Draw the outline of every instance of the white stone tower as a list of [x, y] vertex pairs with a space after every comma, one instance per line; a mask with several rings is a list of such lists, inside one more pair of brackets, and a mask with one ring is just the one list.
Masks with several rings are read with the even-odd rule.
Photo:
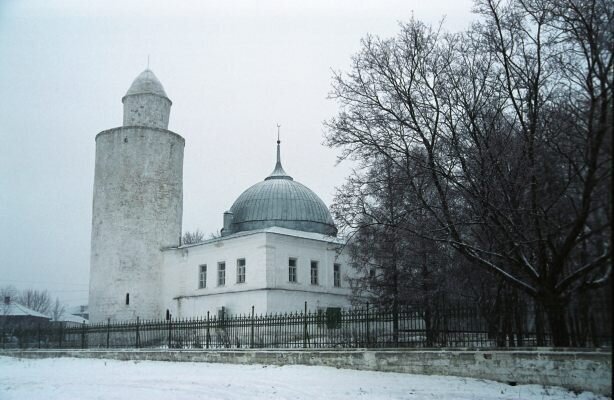
[[111, 320], [156, 319], [164, 317], [161, 302], [162, 248], [178, 246], [180, 241], [182, 218], [182, 179], [184, 140], [181, 136], [167, 129], [171, 104], [161, 84], [151, 70], [147, 69], [136, 78], [122, 100], [124, 105], [123, 127], [100, 132], [96, 137], [96, 155], [93, 203], [89, 303], [90, 322]]

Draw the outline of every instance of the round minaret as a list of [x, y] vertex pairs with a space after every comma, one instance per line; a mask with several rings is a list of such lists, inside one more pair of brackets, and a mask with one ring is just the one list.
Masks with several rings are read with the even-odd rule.
[[90, 321], [122, 320], [163, 318], [161, 292], [162, 254], [161, 249], [178, 246], [180, 241], [182, 217], [182, 177], [184, 140], [180, 135], [167, 130], [171, 104], [161, 84], [148, 68], [136, 78], [122, 100], [124, 105], [123, 126], [99, 133], [96, 137], [96, 155], [93, 204], [89, 303]]

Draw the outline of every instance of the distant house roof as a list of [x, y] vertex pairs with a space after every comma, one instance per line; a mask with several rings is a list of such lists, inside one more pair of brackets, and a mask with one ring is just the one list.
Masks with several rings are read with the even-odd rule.
[[88, 323], [88, 320], [79, 316], [74, 315], [65, 313], [59, 318], [52, 321], [57, 322], [69, 322], [82, 324], [83, 323]]
[[86, 305], [80, 305], [76, 306], [69, 307], [66, 309], [66, 313], [76, 315], [86, 313], [88, 313], [88, 306]]
[[0, 304], [0, 316], [28, 316], [49, 319], [51, 319], [51, 317], [31, 309], [27, 307], [12, 300], [10, 300], [8, 304], [4, 303]]

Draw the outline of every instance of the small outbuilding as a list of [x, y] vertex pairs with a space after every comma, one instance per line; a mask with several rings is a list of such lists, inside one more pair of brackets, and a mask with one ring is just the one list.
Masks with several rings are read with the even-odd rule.
[[2, 304], [0, 307], [0, 329], [5, 329], [17, 327], [24, 328], [37, 326], [40, 324], [48, 324], [51, 319], [51, 317], [31, 309], [13, 300], [9, 296], [5, 296]]

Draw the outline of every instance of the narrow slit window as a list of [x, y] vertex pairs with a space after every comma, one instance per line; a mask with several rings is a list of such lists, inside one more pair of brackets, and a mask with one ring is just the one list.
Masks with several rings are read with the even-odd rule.
[[334, 265], [333, 277], [334, 287], [341, 287], [341, 268], [340, 264], [334, 264]]
[[126, 293], [125, 300], [125, 304], [128, 305], [129, 305], [130, 301], [130, 297], [129, 293]]

